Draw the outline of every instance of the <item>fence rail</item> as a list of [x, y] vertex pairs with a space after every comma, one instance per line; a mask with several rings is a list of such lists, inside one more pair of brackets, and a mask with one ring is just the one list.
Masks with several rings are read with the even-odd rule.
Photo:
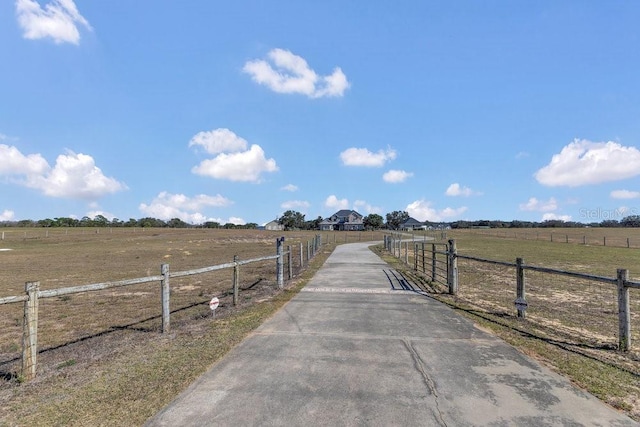
[[[37, 372], [38, 334], [38, 315], [39, 299], [58, 297], [67, 295], [84, 293], [160, 281], [162, 313], [162, 332], [167, 333], [170, 329], [170, 279], [206, 273], [219, 270], [233, 268], [232, 290], [233, 294], [233, 305], [237, 305], [239, 289], [239, 268], [244, 265], [272, 260], [276, 260], [276, 283], [278, 288], [283, 288], [286, 270], [288, 279], [293, 278], [293, 252], [291, 246], [284, 248], [284, 237], [276, 239], [276, 255], [272, 255], [243, 260], [238, 260], [236, 256], [233, 262], [226, 263], [183, 271], [170, 272], [168, 264], [161, 264], [161, 274], [117, 281], [113, 281], [46, 290], [39, 290], [40, 283], [36, 281], [26, 282], [25, 287], [25, 295], [4, 297], [0, 298], [0, 305], [13, 303], [24, 302], [24, 306], [22, 350], [22, 376], [26, 381], [34, 378]], [[316, 255], [322, 244], [322, 239], [320, 235], [316, 235], [311, 241], [307, 242], [306, 260], [307, 262]], [[300, 269], [304, 268], [304, 246], [300, 242]], [[285, 263], [288, 267], [285, 271]]]
[[[450, 294], [457, 295], [459, 285], [464, 289], [473, 285], [473, 281], [477, 281], [478, 274], [485, 275], [480, 269], [468, 264], [463, 265], [465, 272], [460, 280], [458, 260], [484, 265], [489, 265], [507, 269], [513, 272], [493, 273], [491, 280], [498, 281], [507, 287], [497, 291], [503, 299], [507, 295], [512, 295], [511, 300], [518, 317], [524, 319], [528, 310], [537, 309], [537, 316], [550, 312], [547, 308], [542, 309], [543, 305], [557, 305], [556, 298], [547, 286], [536, 284], [535, 292], [549, 292], [544, 298], [531, 292], [527, 295], [527, 283], [532, 281], [526, 276], [525, 271], [540, 273], [549, 276], [562, 276], [583, 281], [588, 281], [606, 285], [617, 294], [613, 301], [602, 301], [602, 305], [617, 305], [617, 331], [618, 339], [617, 348], [624, 353], [632, 349], [631, 310], [630, 289], [640, 289], [640, 282], [629, 280], [629, 271], [625, 269], [618, 269], [615, 277], [608, 277], [524, 264], [523, 258], [516, 258], [514, 263], [458, 254], [455, 240], [450, 240], [446, 243], [429, 243], [404, 240], [401, 234], [392, 234], [384, 238], [384, 248], [409, 265], [413, 265], [414, 270], [424, 273], [433, 281], [446, 285]], [[579, 321], [573, 320], [571, 327], [566, 328], [575, 330], [585, 327], [584, 318], [572, 313], [572, 319], [580, 317]], [[579, 304], [574, 304], [570, 301], [559, 301], [567, 305], [571, 302], [572, 309], [580, 310]], [[413, 246], [413, 263], [409, 263], [410, 253], [409, 244]], [[446, 275], [437, 273], [443, 269], [441, 265], [446, 265]], [[589, 299], [588, 293], [580, 298]], [[482, 288], [477, 293], [482, 296]], [[554, 319], [546, 319], [548, 323]], [[475, 272], [470, 274], [467, 269]], [[535, 301], [532, 306], [531, 301]]]

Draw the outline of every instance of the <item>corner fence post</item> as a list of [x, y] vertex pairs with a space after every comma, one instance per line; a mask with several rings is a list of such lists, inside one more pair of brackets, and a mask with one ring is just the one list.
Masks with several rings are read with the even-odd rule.
[[234, 255], [234, 259], [233, 260], [234, 264], [233, 279], [233, 304], [235, 307], [238, 303], [239, 285], [239, 266], [237, 262], [237, 255]]
[[517, 310], [517, 317], [522, 319], [526, 318], [526, 310], [527, 306], [525, 290], [525, 281], [524, 266], [524, 262], [522, 258], [516, 258], [516, 277], [517, 281], [516, 286], [516, 298], [515, 303]]
[[284, 286], [284, 275], [283, 266], [284, 262], [283, 257], [283, 247], [284, 237], [281, 237], [276, 240], [276, 248], [277, 256], [276, 260], [277, 268], [276, 276], [277, 286], [281, 290]]
[[619, 323], [619, 350], [625, 352], [631, 350], [631, 325], [629, 287], [627, 287], [625, 282], [629, 280], [629, 271], [626, 269], [618, 269], [617, 272], [618, 307]]
[[38, 300], [39, 282], [26, 282], [25, 289], [28, 299], [24, 304], [23, 334], [22, 374], [26, 382], [36, 377], [37, 367], [37, 343], [38, 321]]
[[161, 264], [161, 273], [163, 277], [161, 284], [161, 292], [162, 314], [162, 333], [168, 333], [170, 330], [170, 285], [169, 264]]
[[449, 294], [456, 295], [458, 291], [458, 278], [457, 255], [457, 249], [455, 239], [448, 240], [449, 245], [448, 258], [448, 276]]

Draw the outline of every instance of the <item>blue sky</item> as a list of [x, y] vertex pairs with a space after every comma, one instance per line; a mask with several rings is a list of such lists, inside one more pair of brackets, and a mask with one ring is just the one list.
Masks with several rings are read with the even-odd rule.
[[562, 219], [591, 223], [640, 213], [640, 3], [629, 1], [413, 1], [251, 1], [217, 2], [205, 0], [165, 1], [16, 0], [0, 2], [0, 221], [102, 215], [123, 220], [150, 216], [167, 220], [177, 217], [195, 225], [207, 221], [264, 224], [290, 209], [304, 213], [307, 219], [326, 217], [340, 209], [354, 209], [364, 215], [404, 210], [420, 221]]

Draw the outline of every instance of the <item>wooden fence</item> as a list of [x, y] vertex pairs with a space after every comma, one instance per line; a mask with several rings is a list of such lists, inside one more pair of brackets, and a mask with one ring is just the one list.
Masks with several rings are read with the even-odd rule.
[[[201, 274], [224, 269], [233, 269], [232, 291], [233, 295], [233, 305], [238, 304], [239, 284], [239, 274], [241, 266], [262, 261], [276, 260], [276, 283], [278, 288], [284, 288], [285, 276], [290, 280], [293, 276], [293, 252], [291, 246], [284, 247], [284, 237], [276, 238], [276, 254], [244, 260], [240, 260], [235, 257], [233, 262], [215, 265], [191, 270], [171, 272], [168, 264], [162, 264], [159, 275], [124, 280], [45, 290], [39, 290], [40, 282], [34, 281], [25, 283], [25, 295], [4, 297], [0, 298], [0, 305], [23, 302], [24, 306], [22, 350], [22, 376], [24, 380], [32, 380], [37, 374], [38, 334], [39, 299], [97, 291], [152, 282], [160, 282], [162, 325], [162, 333], [170, 332], [170, 279]], [[306, 258], [307, 262], [316, 255], [322, 244], [322, 239], [320, 235], [316, 235], [313, 239], [307, 242]], [[302, 269], [305, 262], [303, 243], [299, 243], [299, 253], [300, 257], [299, 264]]]
[[[617, 312], [618, 351], [627, 352], [632, 348], [631, 308], [630, 289], [640, 289], [640, 282], [630, 281], [628, 269], [618, 269], [615, 277], [606, 277], [524, 264], [524, 259], [517, 257], [513, 263], [462, 255], [458, 253], [455, 240], [450, 240], [446, 243], [415, 242], [411, 240], [404, 240], [401, 235], [394, 234], [384, 237], [385, 249], [408, 264], [416, 271], [423, 273], [433, 282], [441, 283], [447, 287], [449, 294], [456, 295], [461, 288], [475, 286], [479, 281], [477, 297], [485, 299], [490, 285], [483, 281], [488, 280], [499, 282], [496, 294], [511, 295], [511, 304], [518, 318], [525, 319], [527, 310], [538, 310], [538, 315], [549, 314], [548, 306], [566, 306], [568, 310], [580, 310], [582, 306], [588, 305], [588, 298], [595, 298], [596, 292], [606, 294], [606, 289], [615, 290], [614, 301], [599, 301], [600, 307], [610, 307], [602, 312]], [[567, 277], [573, 279], [572, 287], [579, 286], [586, 287], [589, 281], [602, 285], [602, 289], [592, 288], [581, 297], [581, 304], [575, 304], [569, 292], [567, 301], [560, 301], [543, 279], [536, 282], [535, 292], [541, 295], [546, 292], [546, 298], [534, 294], [528, 300], [527, 288], [530, 281], [525, 271], [547, 275]], [[578, 330], [596, 321], [590, 318], [594, 312], [581, 315], [571, 314], [574, 323], [568, 329]], [[499, 273], [493, 272], [480, 277], [478, 271], [483, 269], [472, 264], [500, 267], [508, 271]], [[459, 261], [466, 261], [464, 274], [460, 274]], [[487, 301], [496, 307], [495, 301]], [[635, 325], [640, 326], [640, 321], [636, 321]], [[533, 305], [530, 300], [537, 301]], [[635, 307], [640, 306], [636, 301]], [[617, 309], [610, 308], [617, 305]]]

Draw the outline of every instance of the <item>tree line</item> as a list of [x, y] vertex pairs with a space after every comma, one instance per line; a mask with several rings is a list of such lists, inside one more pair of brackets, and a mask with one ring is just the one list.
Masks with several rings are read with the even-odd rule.
[[256, 223], [248, 223], [243, 225], [239, 225], [231, 223], [222, 224], [214, 221], [208, 221], [202, 224], [196, 225], [190, 224], [178, 218], [174, 218], [167, 221], [151, 217], [146, 217], [138, 219], [131, 218], [126, 221], [121, 220], [117, 218], [110, 220], [102, 215], [98, 215], [92, 218], [86, 216], [80, 219], [67, 217], [53, 218], [49, 218], [37, 220], [4, 221], [0, 223], [0, 227], [117, 227], [168, 228], [195, 228], [254, 229], [259, 227]]
[[[68, 217], [48, 218], [37, 220], [1, 221], [0, 227], [109, 227], [198, 228], [247, 229], [259, 229], [258, 223], [250, 223], [239, 225], [231, 223], [222, 224], [214, 221], [208, 221], [198, 225], [190, 224], [178, 218], [174, 218], [167, 221], [151, 217], [146, 217], [138, 219], [131, 218], [126, 221], [115, 218], [110, 220], [102, 215], [97, 215], [93, 218], [85, 217], [80, 219]], [[456, 229], [483, 228], [571, 228], [594, 227], [640, 227], [640, 215], [631, 215], [618, 220], [609, 219], [598, 222], [584, 223], [571, 221], [553, 220], [547, 220], [540, 222], [515, 220], [511, 221], [491, 220], [478, 220], [472, 221], [464, 220], [449, 222], [436, 222], [426, 221], [422, 223], [426, 228], [435, 229], [449, 228]], [[362, 219], [365, 230], [372, 230], [385, 229], [398, 230], [411, 216], [405, 211], [392, 211], [383, 217], [378, 214], [369, 214]], [[320, 215], [314, 220], [306, 220], [304, 214], [292, 210], [288, 210], [275, 220], [283, 226], [285, 230], [318, 230], [323, 219]]]

